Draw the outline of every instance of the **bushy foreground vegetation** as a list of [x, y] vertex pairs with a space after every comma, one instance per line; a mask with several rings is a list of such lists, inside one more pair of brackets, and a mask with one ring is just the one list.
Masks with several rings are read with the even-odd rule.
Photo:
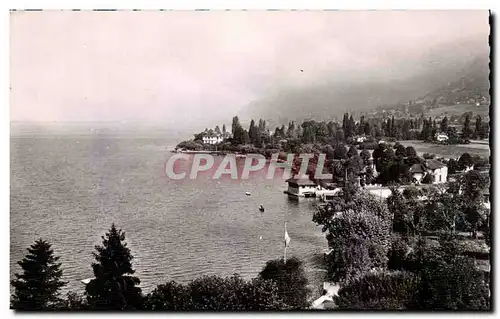
[[482, 191], [489, 183], [475, 171], [469, 171], [457, 182], [444, 187], [426, 189], [408, 188], [401, 192], [395, 187], [385, 203], [359, 189], [352, 187], [341, 197], [319, 209], [313, 219], [317, 224], [322, 225], [331, 251], [327, 258], [330, 279], [340, 283], [341, 288], [334, 298], [337, 307], [341, 309], [361, 309], [454, 310], [490, 310], [489, 272], [478, 269], [470, 250], [463, 247], [464, 232], [477, 244], [478, 233], [482, 235], [486, 244], [490, 245], [490, 225], [489, 210], [485, 209]]
[[87, 285], [83, 296], [70, 291], [65, 298], [60, 295], [59, 289], [68, 283], [61, 280], [63, 272], [49, 242], [39, 239], [28, 249], [29, 253], [19, 264], [23, 270], [11, 284], [15, 288], [11, 300], [11, 308], [18, 310], [100, 310], [152, 310], [175, 311], [257, 311], [303, 309], [307, 308], [308, 284], [302, 263], [299, 259], [292, 257], [284, 263], [283, 259], [269, 261], [257, 277], [251, 280], [245, 280], [237, 275], [225, 278], [214, 276], [205, 276], [198, 278], [186, 285], [180, 284], [173, 281], [161, 284], [148, 294], [144, 295], [139, 287], [140, 279], [134, 276], [135, 271], [132, 266], [133, 257], [125, 241], [125, 234], [113, 225], [102, 239], [102, 245], [95, 247], [93, 269], [94, 277]]

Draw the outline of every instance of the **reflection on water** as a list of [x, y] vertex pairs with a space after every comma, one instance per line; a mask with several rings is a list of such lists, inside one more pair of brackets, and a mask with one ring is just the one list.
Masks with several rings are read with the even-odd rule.
[[[243, 181], [215, 180], [203, 174], [196, 180], [171, 181], [164, 175], [164, 165], [171, 153], [165, 152], [165, 140], [156, 138], [121, 138], [79, 136], [63, 137], [54, 136], [43, 138], [11, 138], [11, 276], [19, 269], [16, 262], [24, 256], [27, 248], [35, 239], [42, 237], [51, 241], [56, 254], [61, 255], [65, 280], [70, 282], [66, 289], [81, 290], [80, 280], [91, 276], [92, 251], [113, 221], [125, 231], [128, 244], [134, 256], [133, 264], [142, 282], [141, 286], [147, 291], [156, 285], [171, 280], [186, 282], [204, 274], [230, 275], [237, 272], [246, 278], [254, 277], [268, 260], [281, 257], [283, 253], [284, 221], [291, 238], [291, 245], [287, 253], [305, 260], [309, 276], [317, 286], [321, 272], [313, 261], [316, 256], [322, 256], [326, 243], [320, 228], [311, 221], [315, 201], [307, 200], [303, 201], [289, 200], [283, 193], [287, 186], [282, 179], [267, 180], [257, 174], [251, 179]], [[262, 214], [258, 208], [262, 204], [266, 209]]]

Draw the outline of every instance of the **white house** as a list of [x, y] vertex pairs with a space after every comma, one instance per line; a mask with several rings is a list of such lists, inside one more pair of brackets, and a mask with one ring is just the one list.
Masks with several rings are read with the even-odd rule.
[[327, 189], [321, 190], [317, 190], [316, 193], [316, 197], [319, 197], [319, 199], [325, 202], [332, 201], [334, 198], [335, 197], [340, 195], [342, 191], [342, 188], [338, 187], [332, 190]]
[[288, 184], [288, 189], [286, 193], [291, 196], [298, 197], [312, 197], [316, 196], [316, 191], [320, 189], [318, 185], [312, 181], [306, 178], [302, 178], [298, 179], [294, 178], [291, 178], [286, 181]]
[[223, 137], [221, 134], [217, 134], [213, 133], [214, 134], [207, 134], [202, 137], [203, 143], [206, 144], [217, 144], [222, 142], [223, 141]]
[[435, 135], [435, 139], [439, 142], [443, 142], [448, 140], [450, 138], [446, 135], [448, 134], [442, 133], [436, 133]]
[[355, 138], [356, 142], [361, 143], [366, 141], [367, 137], [365, 136], [358, 136], [356, 137]]
[[447, 180], [447, 175], [448, 171], [447, 166], [437, 160], [429, 159], [423, 164], [414, 164], [409, 170], [412, 176], [413, 181], [417, 183], [421, 183], [426, 174], [430, 174], [432, 177], [432, 183], [435, 184], [445, 183]]
[[432, 174], [434, 178], [433, 181], [434, 184], [443, 183], [447, 182], [447, 176], [448, 170], [447, 166], [436, 160], [430, 159], [425, 161], [425, 166], [428, 172]]

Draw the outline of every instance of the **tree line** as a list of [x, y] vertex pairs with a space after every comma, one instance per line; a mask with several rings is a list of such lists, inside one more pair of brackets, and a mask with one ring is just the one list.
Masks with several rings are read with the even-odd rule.
[[[341, 143], [348, 144], [358, 144], [357, 138], [361, 137], [371, 142], [382, 139], [395, 140], [421, 140], [429, 142], [436, 142], [436, 133], [445, 133], [448, 137], [447, 144], [462, 144], [473, 138], [485, 139], [489, 134], [489, 123], [484, 123], [481, 116], [477, 115], [475, 124], [471, 123], [472, 112], [464, 113], [463, 126], [460, 134], [455, 126], [451, 126], [447, 115], [439, 121], [430, 117], [426, 119], [423, 114], [417, 118], [409, 118], [381, 117], [365, 118], [364, 114], [356, 122], [353, 116], [345, 113], [341, 123], [334, 121], [322, 121], [308, 120], [298, 123], [291, 121], [286, 125], [277, 126], [274, 131], [269, 128], [265, 120], [260, 119], [256, 121], [252, 118], [248, 129], [244, 129], [237, 115], [233, 117], [231, 128], [232, 136], [219, 145], [218, 150], [225, 151], [270, 154], [280, 151], [299, 153], [302, 149], [312, 145], [314, 149], [318, 150], [327, 145], [334, 147]], [[205, 147], [202, 142], [202, 138], [206, 131], [195, 135], [194, 140], [181, 142], [176, 147], [197, 150], [201, 150]], [[207, 130], [213, 132], [220, 133], [218, 126], [213, 130]], [[225, 132], [225, 124], [222, 131]]]

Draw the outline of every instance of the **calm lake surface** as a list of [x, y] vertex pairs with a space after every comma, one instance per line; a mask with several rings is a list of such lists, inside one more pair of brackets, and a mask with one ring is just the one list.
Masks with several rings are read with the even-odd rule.
[[[11, 189], [10, 218], [11, 276], [20, 269], [16, 262], [22, 259], [28, 246], [41, 237], [50, 241], [56, 254], [60, 256], [65, 280], [69, 282], [65, 290], [83, 291], [81, 280], [92, 276], [91, 264], [94, 246], [101, 243], [101, 238], [113, 222], [126, 232], [126, 239], [134, 257], [133, 264], [144, 291], [148, 292], [158, 284], [173, 280], [185, 283], [201, 275], [218, 275], [225, 276], [237, 273], [248, 279], [258, 274], [266, 261], [283, 257], [284, 219], [292, 242], [287, 254], [304, 259], [313, 292], [316, 296], [324, 273], [318, 266], [327, 243], [324, 234], [312, 221], [315, 201], [296, 202], [288, 199], [283, 193], [287, 186], [282, 179], [266, 180], [261, 175], [245, 181], [213, 180], [205, 174], [194, 180], [174, 181], [167, 178], [164, 172], [165, 162], [171, 154], [164, 147], [172, 148], [179, 140], [166, 137], [121, 136], [114, 134], [52, 134], [40, 135], [11, 136]], [[261, 213], [258, 208], [263, 203], [266, 212]], [[246, 196], [244, 192], [251, 192], [252, 196]]]

